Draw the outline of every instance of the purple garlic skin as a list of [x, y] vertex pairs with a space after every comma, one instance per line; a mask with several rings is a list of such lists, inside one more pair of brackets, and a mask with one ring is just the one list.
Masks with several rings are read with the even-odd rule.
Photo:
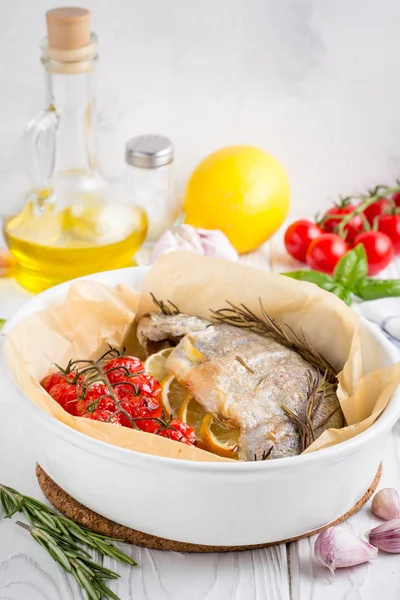
[[211, 230], [197, 229], [187, 224], [183, 224], [175, 231], [168, 230], [162, 235], [154, 246], [151, 258], [151, 263], [154, 263], [160, 255], [177, 250], [186, 250], [194, 252], [201, 255], [218, 257], [233, 261], [237, 261], [239, 257], [236, 250], [229, 241], [225, 234], [218, 230]]
[[374, 515], [384, 520], [391, 520], [400, 517], [400, 499], [397, 491], [393, 488], [384, 488], [375, 495], [372, 502], [372, 511]]
[[330, 527], [318, 534], [314, 547], [314, 552], [316, 560], [328, 568], [333, 576], [336, 568], [340, 568], [353, 566], [373, 560], [377, 557], [378, 550], [374, 546], [360, 538], [345, 527]]
[[385, 552], [392, 553], [400, 553], [400, 518], [395, 518], [380, 525], [370, 531], [368, 535], [370, 543]]

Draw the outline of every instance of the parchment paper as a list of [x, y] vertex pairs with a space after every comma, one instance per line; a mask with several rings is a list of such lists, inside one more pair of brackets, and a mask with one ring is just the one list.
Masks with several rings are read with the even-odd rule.
[[65, 301], [28, 317], [21, 321], [9, 335], [5, 345], [5, 353], [12, 372], [22, 391], [40, 408], [66, 424], [85, 434], [118, 446], [150, 454], [199, 461], [230, 461], [202, 450], [150, 434], [69, 415], [41, 388], [39, 382], [47, 373], [54, 362], [63, 366], [72, 358], [90, 358], [100, 355], [106, 348], [108, 342], [118, 346], [124, 342], [128, 348], [135, 348], [133, 320], [154, 307], [150, 295], [150, 291], [159, 299], [170, 300], [178, 306], [182, 312], [210, 318], [210, 309], [216, 310], [225, 306], [227, 301], [237, 304], [243, 303], [256, 314], [260, 314], [259, 298], [270, 316], [288, 325], [299, 335], [304, 335], [313, 348], [322, 354], [339, 373], [338, 395], [348, 426], [342, 429], [325, 431], [305, 452], [310, 452], [344, 441], [363, 431], [377, 419], [400, 384], [400, 363], [371, 371], [376, 351], [369, 335], [358, 331], [360, 318], [334, 295], [324, 291], [314, 285], [221, 259], [202, 257], [188, 252], [174, 252], [161, 257], [146, 277], [140, 294], [122, 287], [116, 290], [95, 282], [83, 281], [72, 284]]

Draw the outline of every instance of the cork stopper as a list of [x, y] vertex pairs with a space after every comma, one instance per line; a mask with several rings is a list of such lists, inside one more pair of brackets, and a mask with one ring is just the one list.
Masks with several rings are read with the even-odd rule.
[[76, 7], [63, 7], [50, 10], [46, 13], [46, 17], [48, 36], [48, 43], [49, 47], [59, 50], [75, 50], [81, 48], [90, 44], [91, 38], [91, 14], [89, 10]]

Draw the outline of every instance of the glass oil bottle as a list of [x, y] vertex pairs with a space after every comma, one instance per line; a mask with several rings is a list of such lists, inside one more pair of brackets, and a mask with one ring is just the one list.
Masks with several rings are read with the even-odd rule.
[[47, 12], [48, 37], [42, 45], [42, 62], [46, 71], [47, 87], [47, 107], [27, 125], [25, 142], [31, 189], [25, 198], [22, 211], [4, 219], [4, 234], [8, 247], [17, 260], [15, 276], [21, 285], [33, 292], [39, 292], [57, 283], [94, 272], [123, 267], [132, 264], [132, 257], [147, 236], [147, 218], [143, 209], [132, 204], [122, 184], [106, 179], [100, 172], [96, 156], [96, 127], [94, 81], [94, 71], [97, 60], [97, 38], [90, 30], [90, 12], [84, 9], [74, 8], [59, 8]]

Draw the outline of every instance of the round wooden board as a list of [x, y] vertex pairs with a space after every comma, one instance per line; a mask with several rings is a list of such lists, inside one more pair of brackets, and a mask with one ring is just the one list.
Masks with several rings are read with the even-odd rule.
[[121, 539], [128, 543], [153, 549], [183, 552], [196, 552], [200, 553], [211, 552], [224, 552], [254, 549], [290, 542], [316, 534], [329, 526], [339, 524], [358, 511], [367, 501], [375, 491], [379, 483], [382, 470], [381, 464], [371, 485], [359, 502], [348, 512], [329, 525], [297, 537], [264, 544], [241, 546], [210, 546], [174, 541], [144, 533], [118, 524], [102, 516], [87, 508], [71, 497], [63, 490], [37, 465], [36, 472], [39, 484], [45, 496], [53, 505], [57, 509], [67, 517], [88, 528], [102, 535]]

